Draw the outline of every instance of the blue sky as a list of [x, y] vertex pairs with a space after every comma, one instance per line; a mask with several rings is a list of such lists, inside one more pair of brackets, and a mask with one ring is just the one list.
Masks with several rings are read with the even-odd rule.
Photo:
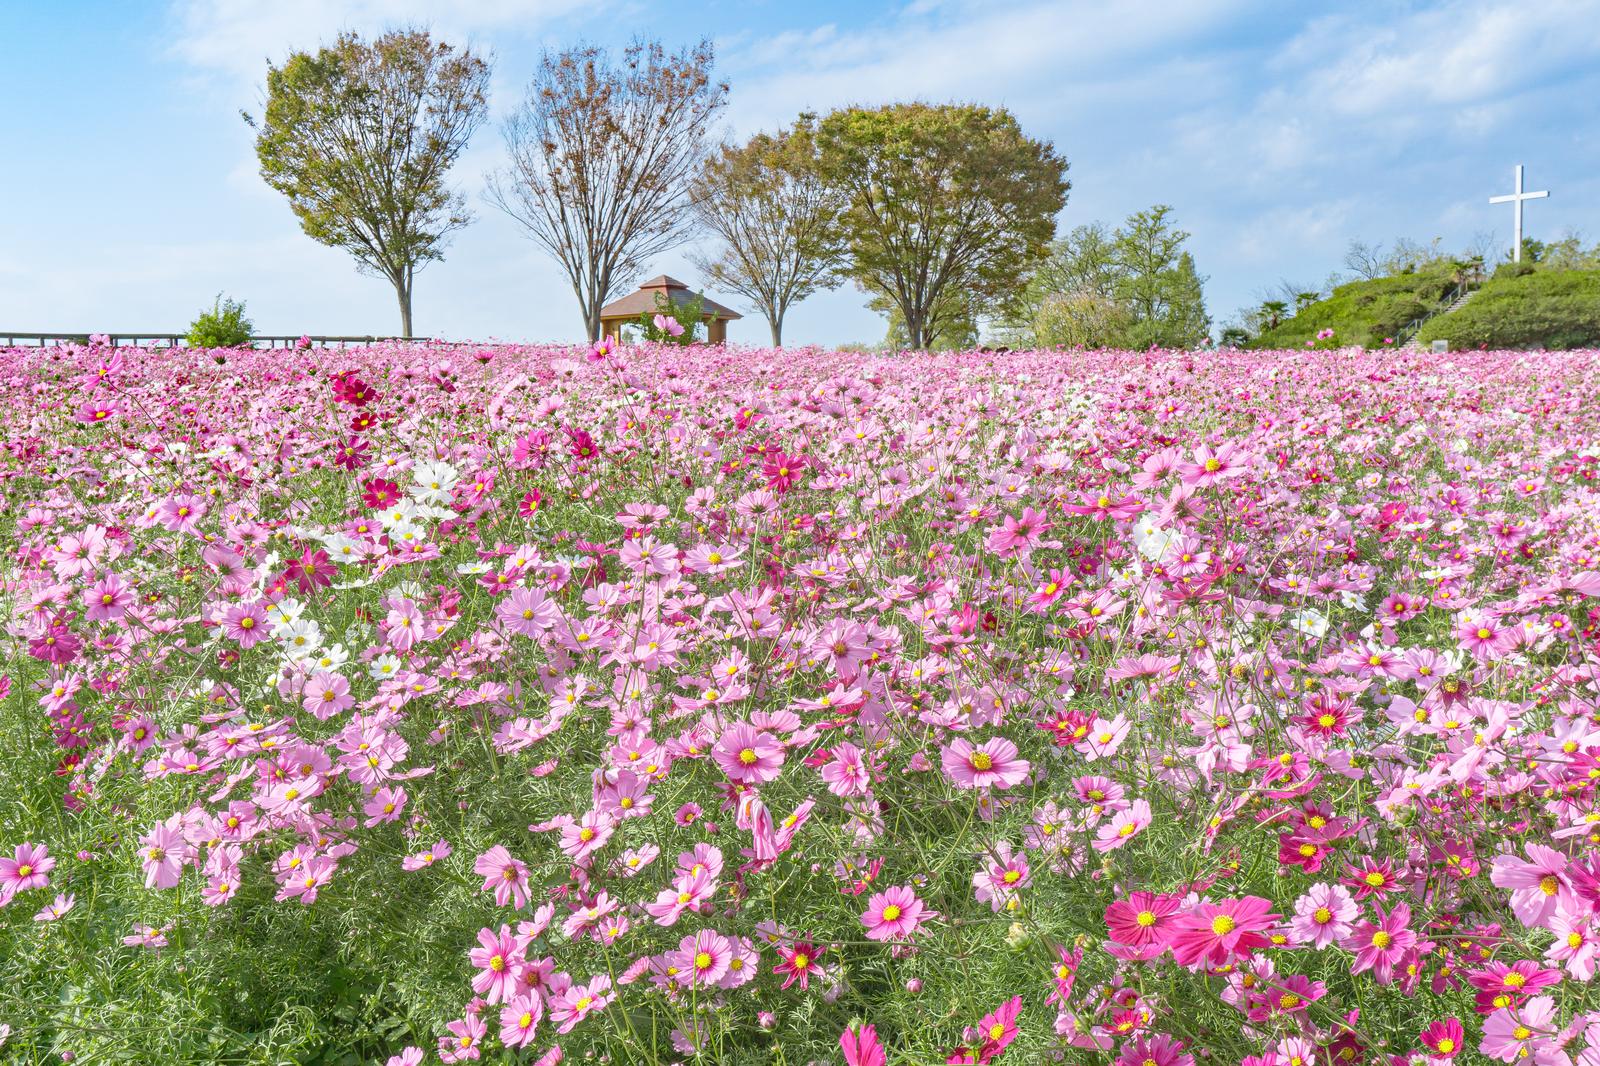
[[[634, 3], [629, 0], [121, 0], [0, 0], [0, 38], [9, 42], [0, 80], [0, 330], [180, 330], [220, 290], [245, 299], [261, 333], [391, 333], [399, 321], [387, 283], [358, 275], [348, 257], [303, 237], [286, 204], [259, 180], [240, 108], [257, 110], [266, 62], [350, 28], [368, 32], [412, 22], [494, 53], [493, 121], [516, 103], [541, 49], [584, 40], [615, 46], [637, 32], [674, 44], [708, 33], [732, 88], [726, 126], [731, 136], [783, 125], [801, 110], [902, 99], [971, 100], [1010, 107], [1031, 134], [1052, 140], [1071, 163], [1072, 190], [1060, 226], [1120, 218], [1156, 202], [1172, 203], [1207, 283], [1208, 307], [1219, 322], [1284, 279], [1315, 285], [1339, 266], [1348, 240], [1434, 239], [1457, 248], [1488, 232], [1509, 247], [1511, 210], [1485, 201], [1510, 189], [1513, 163], [1526, 163], [1530, 188], [1553, 191], [1526, 209], [1529, 236], [1600, 235], [1600, 0], [1294, 3], [1241, 0], [913, 0], [909, 3], [773, 2]], [[416, 282], [417, 333], [463, 339], [574, 340], [582, 330], [575, 303], [554, 265], [481, 195], [485, 174], [500, 163], [502, 144], [493, 125], [476, 137], [455, 173], [479, 217]], [[791, 344], [877, 340], [884, 327], [849, 285], [801, 304], [785, 327]], [[733, 340], [763, 341], [765, 325], [752, 314], [730, 329]], [[693, 270], [675, 253], [656, 267], [694, 282]]]

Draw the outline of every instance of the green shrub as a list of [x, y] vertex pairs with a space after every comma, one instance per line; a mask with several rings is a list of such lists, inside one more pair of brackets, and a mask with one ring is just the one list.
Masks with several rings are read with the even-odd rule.
[[[705, 297], [697, 293], [683, 303], [676, 303], [658, 291], [655, 296], [656, 311], [643, 313], [637, 323], [645, 341], [687, 346], [698, 342]], [[664, 326], [655, 324], [659, 318]]]
[[186, 339], [190, 346], [208, 348], [230, 348], [248, 346], [252, 339], [253, 325], [245, 316], [245, 306], [243, 302], [226, 299], [219, 293], [210, 311], [202, 311], [190, 326]]
[[1331, 328], [1339, 344], [1378, 347], [1412, 321], [1440, 308], [1456, 284], [1447, 271], [1427, 268], [1390, 277], [1349, 283], [1335, 288], [1328, 298], [1309, 305], [1298, 313], [1260, 334], [1250, 346], [1263, 349], [1304, 348], [1307, 341], [1316, 341], [1318, 332]]
[[1429, 321], [1417, 335], [1423, 343], [1447, 338], [1453, 347], [1528, 348], [1563, 349], [1600, 347], [1600, 271], [1584, 270], [1529, 270], [1497, 272], [1469, 303], [1457, 311]]

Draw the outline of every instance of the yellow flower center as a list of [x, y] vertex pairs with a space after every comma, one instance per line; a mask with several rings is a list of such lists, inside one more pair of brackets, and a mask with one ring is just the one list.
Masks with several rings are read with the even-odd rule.
[[981, 771], [986, 771], [991, 769], [994, 764], [990, 755], [984, 752], [978, 751], [973, 753], [970, 759], [971, 766], [975, 769]]
[[1225, 914], [1214, 917], [1211, 927], [1214, 933], [1219, 936], [1223, 936], [1228, 934], [1233, 931], [1236, 926], [1236, 922], [1234, 918], [1228, 915]]

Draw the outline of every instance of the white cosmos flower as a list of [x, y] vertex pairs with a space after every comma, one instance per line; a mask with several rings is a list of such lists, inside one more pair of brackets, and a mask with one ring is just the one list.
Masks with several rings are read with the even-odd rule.
[[422, 502], [432, 504], [441, 504], [450, 500], [452, 491], [458, 480], [460, 475], [453, 467], [446, 463], [437, 461], [419, 463], [412, 471], [414, 486], [410, 495]]

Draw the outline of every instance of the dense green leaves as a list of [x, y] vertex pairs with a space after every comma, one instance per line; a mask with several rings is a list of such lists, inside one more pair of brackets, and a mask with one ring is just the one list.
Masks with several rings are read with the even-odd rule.
[[296, 52], [281, 66], [269, 67], [265, 109], [255, 144], [262, 178], [287, 197], [305, 232], [318, 242], [350, 252], [362, 270], [387, 278], [396, 289], [405, 337], [412, 334], [411, 298], [414, 273], [429, 261], [442, 259], [447, 236], [470, 221], [463, 198], [446, 185], [447, 173], [486, 114], [489, 65], [473, 53], [434, 41], [424, 30], [392, 31], [369, 43], [350, 31], [316, 53]]
[[695, 261], [713, 284], [746, 297], [769, 322], [774, 347], [781, 345], [783, 320], [788, 308], [820, 289], [837, 286], [843, 264], [842, 199], [837, 188], [824, 179], [818, 160], [813, 117], [805, 114], [792, 128], [773, 134], [760, 133], [741, 146], [727, 145], [711, 157], [691, 188], [691, 199], [698, 224], [720, 241], [717, 255]]
[[1425, 323], [1418, 335], [1420, 340], [1448, 339], [1453, 347], [1535, 348], [1560, 349], [1600, 347], [1600, 270], [1539, 270], [1490, 280], [1463, 308]]
[[833, 112], [820, 123], [817, 137], [823, 171], [847, 198], [844, 219], [850, 256], [848, 272], [866, 291], [886, 297], [901, 311], [909, 347], [919, 348], [946, 329], [948, 317], [970, 311], [967, 301], [998, 303], [1015, 294], [1027, 267], [1044, 252], [1069, 189], [1066, 162], [1049, 143], [1026, 137], [1010, 112], [981, 106], [904, 103], [874, 108], [851, 108]]

